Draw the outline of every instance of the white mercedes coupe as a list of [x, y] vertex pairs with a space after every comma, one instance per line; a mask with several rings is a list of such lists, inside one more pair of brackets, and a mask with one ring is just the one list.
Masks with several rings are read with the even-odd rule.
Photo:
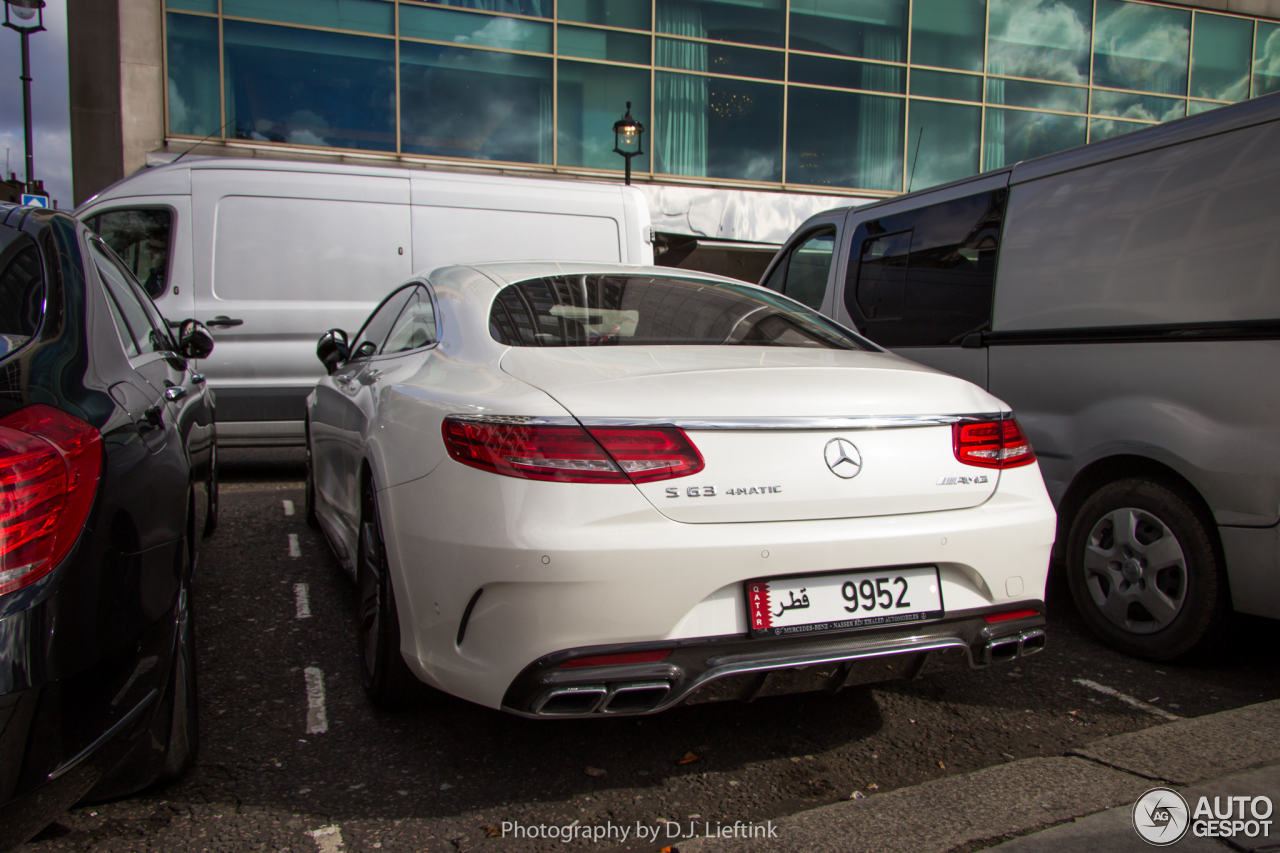
[[375, 703], [395, 706], [424, 683], [479, 704], [530, 717], [648, 714], [686, 703], [825, 689], [915, 676], [941, 665], [979, 667], [1037, 652], [1044, 646], [1044, 591], [1056, 519], [1033, 451], [1008, 407], [975, 385], [898, 357], [790, 299], [753, 284], [670, 268], [534, 262], [447, 267], [413, 279], [389, 295], [350, 342], [340, 329], [322, 336], [317, 351], [329, 372], [307, 399], [307, 512], [357, 583], [360, 608], [357, 630], [365, 691]]

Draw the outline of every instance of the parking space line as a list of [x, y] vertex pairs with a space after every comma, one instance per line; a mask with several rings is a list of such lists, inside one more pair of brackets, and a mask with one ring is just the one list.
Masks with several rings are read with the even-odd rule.
[[309, 585], [305, 583], [297, 583], [293, 585], [295, 594], [296, 616], [297, 619], [304, 619], [312, 617], [309, 601]]
[[288, 548], [290, 557], [296, 558], [301, 556], [299, 540], [298, 534], [288, 534]]
[[285, 516], [293, 516], [295, 511], [293, 501], [289, 500], [282, 500], [283, 508]]
[[1115, 698], [1138, 709], [1155, 716], [1171, 721], [1176, 721], [1182, 718], [1165, 710], [1146, 703], [1112, 688], [1087, 679], [1074, 679], [1076, 683], [1096, 691]]
[[307, 734], [325, 733], [328, 729], [328, 723], [325, 705], [324, 674], [318, 667], [305, 667], [304, 674], [308, 707], [307, 714]]

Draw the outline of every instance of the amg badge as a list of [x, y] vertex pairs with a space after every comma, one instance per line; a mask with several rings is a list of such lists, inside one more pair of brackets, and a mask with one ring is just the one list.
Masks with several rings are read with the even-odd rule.
[[985, 474], [972, 477], [961, 476], [943, 477], [939, 478], [936, 484], [939, 486], [952, 485], [979, 484], [988, 483], [988, 478]]

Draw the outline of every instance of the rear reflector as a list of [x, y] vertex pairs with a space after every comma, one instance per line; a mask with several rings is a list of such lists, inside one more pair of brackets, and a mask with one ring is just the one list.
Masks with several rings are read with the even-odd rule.
[[671, 655], [672, 649], [659, 650], [624, 653], [577, 658], [560, 664], [558, 668], [574, 668], [657, 662], [664, 660]]
[[1019, 610], [1009, 611], [998, 613], [985, 615], [984, 620], [989, 623], [996, 623], [1018, 619], [1038, 616], [1040, 612], [1034, 609], [1021, 609]]
[[1000, 420], [957, 423], [953, 424], [953, 445], [955, 457], [964, 464], [989, 468], [1004, 469], [1022, 466], [1034, 462], [1036, 458], [1033, 450], [1016, 420], [1011, 418]]
[[578, 426], [559, 426], [519, 423], [517, 419], [448, 417], [442, 424], [444, 442], [452, 458], [466, 465], [506, 476], [547, 481], [583, 483], [613, 483], [646, 482], [683, 477], [698, 473], [705, 466], [701, 456], [683, 432], [676, 428], [596, 428], [588, 432]]
[[101, 468], [101, 440], [98, 432], [89, 424], [62, 411], [43, 405], [32, 405], [0, 419], [0, 595], [27, 586], [49, 573], [67, 554], [78, 537], [92, 505]]

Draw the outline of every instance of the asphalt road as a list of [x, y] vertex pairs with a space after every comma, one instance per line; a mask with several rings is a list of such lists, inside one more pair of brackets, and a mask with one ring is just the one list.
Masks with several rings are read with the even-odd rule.
[[[529, 721], [446, 697], [411, 711], [375, 712], [360, 690], [354, 638], [355, 592], [322, 538], [302, 517], [302, 470], [293, 451], [224, 452], [221, 527], [203, 545], [195, 584], [202, 737], [198, 767], [181, 782], [119, 801], [76, 808], [24, 848], [32, 853], [59, 850], [132, 851], [154, 850], [427, 851], [659, 850], [693, 822], [717, 824], [764, 820], [859, 795], [870, 795], [1019, 758], [1056, 755], [1106, 736], [1165, 723], [1161, 713], [1185, 718], [1280, 697], [1280, 623], [1239, 617], [1223, 652], [1211, 660], [1160, 666], [1125, 658], [1102, 647], [1085, 632], [1061, 589], [1050, 590], [1049, 647], [1033, 658], [982, 671], [945, 671], [912, 682], [677, 709], [640, 720]], [[1097, 689], [1106, 687], [1160, 710], [1144, 710]], [[580, 835], [571, 843], [527, 834], [565, 831]], [[299, 607], [302, 584], [309, 616]], [[609, 834], [583, 841], [581, 833]]]

